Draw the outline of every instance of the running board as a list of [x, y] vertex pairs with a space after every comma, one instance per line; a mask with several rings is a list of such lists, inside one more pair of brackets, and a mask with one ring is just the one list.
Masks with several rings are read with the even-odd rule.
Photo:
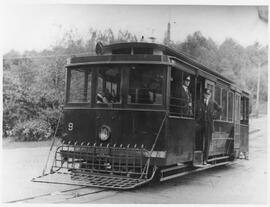
[[190, 174], [192, 173], [201, 171], [215, 167], [223, 165], [226, 165], [231, 163], [233, 162], [221, 162], [223, 163], [214, 164], [210, 164], [204, 165], [201, 167], [197, 168], [193, 168], [193, 169], [178, 173], [179, 174], [174, 174], [169, 176], [163, 177], [160, 178], [161, 183], [163, 181], [164, 181], [179, 177]]
[[229, 156], [224, 156], [220, 157], [215, 157], [207, 160], [207, 162], [211, 162], [221, 160], [229, 159]]

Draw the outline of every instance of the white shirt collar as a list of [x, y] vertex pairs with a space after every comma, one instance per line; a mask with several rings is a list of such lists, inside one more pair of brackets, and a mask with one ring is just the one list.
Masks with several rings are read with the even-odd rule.
[[188, 90], [187, 86], [183, 85], [184, 90], [187, 91]]

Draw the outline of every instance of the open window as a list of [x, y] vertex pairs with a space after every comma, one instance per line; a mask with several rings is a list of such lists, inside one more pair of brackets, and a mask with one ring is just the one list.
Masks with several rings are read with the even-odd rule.
[[233, 92], [230, 91], [229, 93], [228, 100], [228, 120], [229, 122], [233, 122], [233, 117], [234, 113], [233, 115], [234, 109], [234, 96]]
[[185, 72], [175, 68], [172, 68], [171, 75], [171, 86], [170, 109], [170, 113], [175, 116], [181, 116], [192, 117], [194, 116], [194, 112], [195, 84], [195, 76], [187, 72]]
[[221, 104], [222, 102], [221, 107], [222, 107], [221, 120], [223, 121], [227, 121], [228, 119], [228, 105], [227, 107], [228, 99], [228, 90], [224, 88], [222, 88], [222, 100]]
[[[219, 106], [223, 106], [222, 105], [221, 102], [222, 104], [222, 99], [221, 92], [222, 90], [220, 86], [216, 85], [215, 90], [215, 92], [214, 99]], [[218, 118], [217, 116], [217, 120], [221, 120], [221, 114]]]

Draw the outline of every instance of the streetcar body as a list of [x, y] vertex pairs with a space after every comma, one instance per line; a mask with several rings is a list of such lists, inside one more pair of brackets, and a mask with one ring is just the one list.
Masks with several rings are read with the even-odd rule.
[[[203, 148], [196, 118], [196, 106], [203, 96], [202, 92], [206, 87], [212, 91], [212, 99], [222, 106], [222, 113], [214, 122], [214, 127], [208, 160], [210, 165], [221, 164], [230, 162], [242, 155], [248, 156], [248, 122], [249, 94], [239, 89], [233, 82], [193, 60], [193, 59], [166, 46], [153, 43], [134, 42], [114, 44], [100, 48], [101, 52], [94, 56], [76, 56], [69, 59], [66, 68], [66, 99], [63, 112], [65, 133], [62, 139], [63, 145], [58, 149], [52, 170], [62, 168], [67, 161], [66, 170], [76, 172], [82, 171], [90, 176], [99, 174], [104, 177], [112, 179], [116, 176], [126, 179], [134, 179], [141, 180], [130, 185], [109, 184], [104, 181], [98, 184], [88, 184], [92, 186], [127, 189], [137, 186], [149, 181], [157, 174], [162, 181], [196, 169], [202, 161]], [[191, 77], [191, 84], [189, 88], [192, 95], [192, 107], [190, 112], [186, 113], [183, 101], [176, 95], [186, 74]]]

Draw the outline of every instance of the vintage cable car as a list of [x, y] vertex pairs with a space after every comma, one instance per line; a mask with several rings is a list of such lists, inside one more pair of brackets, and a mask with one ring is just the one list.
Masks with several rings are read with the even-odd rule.
[[[156, 176], [161, 181], [216, 166], [228, 164], [240, 156], [248, 156], [248, 136], [249, 94], [236, 86], [232, 81], [213, 71], [184, 54], [161, 44], [141, 42], [130, 42], [107, 45], [97, 44], [96, 56], [75, 56], [70, 58], [66, 67], [66, 98], [63, 111], [64, 119], [65, 135], [62, 139], [62, 143], [56, 150], [50, 172], [36, 178], [32, 181], [62, 183], [118, 189], [130, 189], [148, 182]], [[222, 108], [222, 114], [214, 122], [214, 128], [209, 153], [208, 165], [201, 167], [203, 150], [200, 133], [196, 128], [196, 105], [202, 97], [202, 92], [205, 87], [212, 91], [212, 97]], [[192, 97], [192, 105], [190, 113], [186, 113], [182, 99], [178, 97], [176, 93], [186, 75], [191, 76], [191, 83], [189, 87]]]

